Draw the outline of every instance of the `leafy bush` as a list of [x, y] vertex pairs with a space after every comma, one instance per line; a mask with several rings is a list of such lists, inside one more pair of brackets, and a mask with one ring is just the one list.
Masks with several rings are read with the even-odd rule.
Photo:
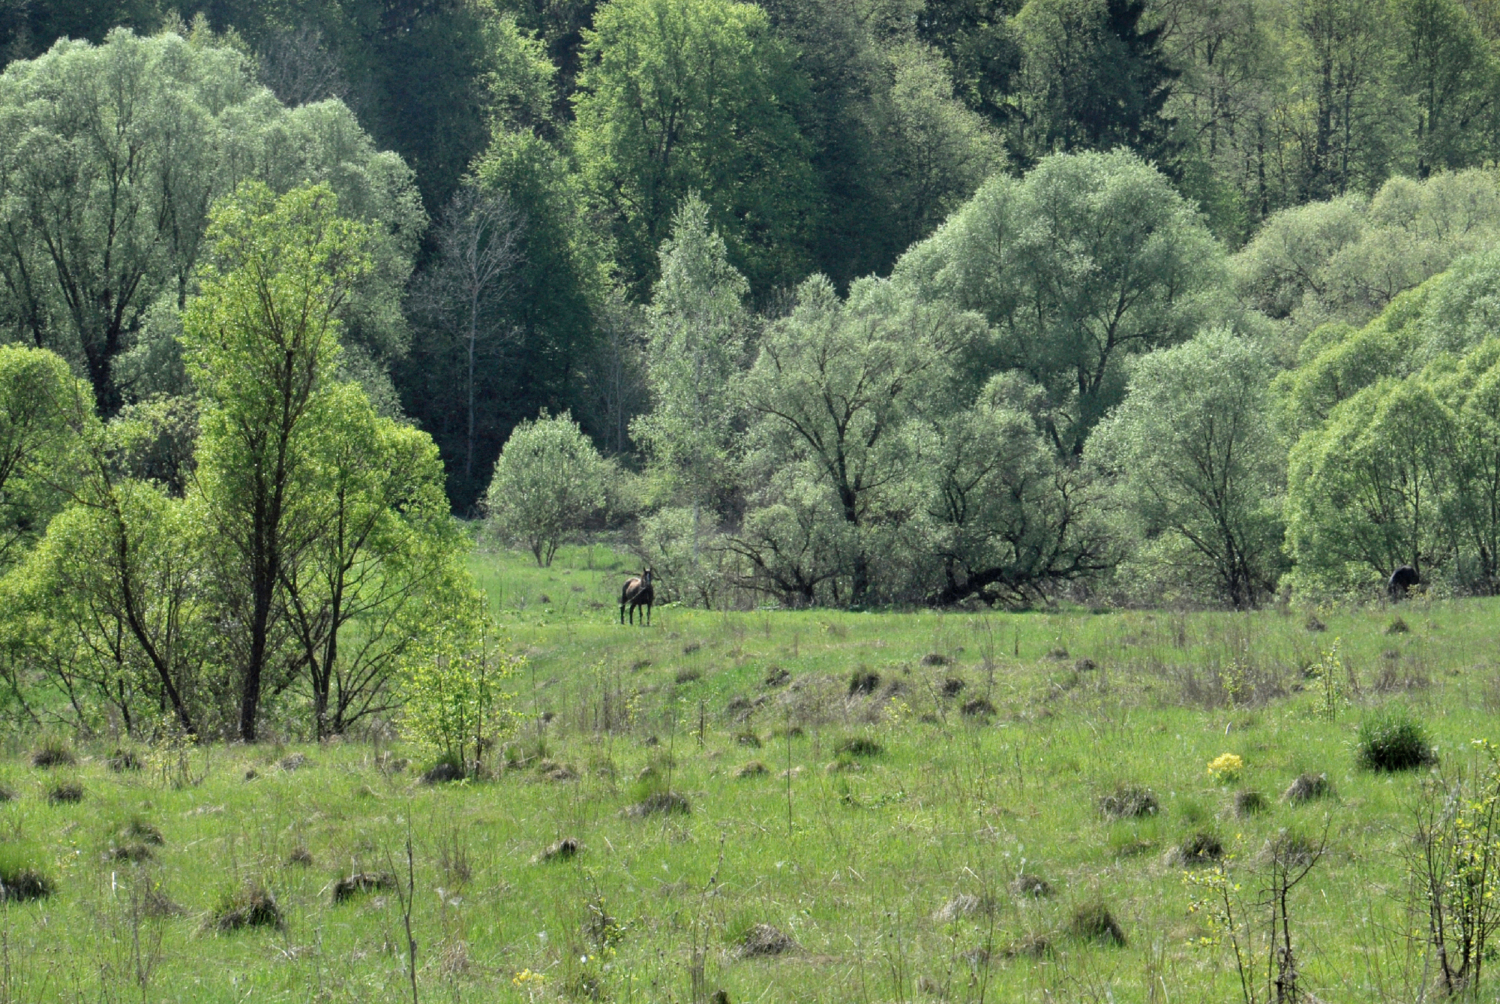
[[1383, 711], [1366, 719], [1360, 726], [1357, 744], [1357, 763], [1361, 768], [1391, 772], [1414, 769], [1436, 761], [1427, 732], [1403, 707]]
[[519, 543], [532, 552], [538, 566], [550, 566], [557, 549], [569, 535], [581, 531], [589, 518], [605, 506], [609, 466], [568, 413], [551, 418], [544, 409], [537, 421], [523, 421], [516, 426], [496, 462], [486, 502], [492, 528], [505, 540]]
[[505, 640], [491, 635], [484, 618], [482, 597], [470, 594], [450, 606], [451, 618], [439, 636], [416, 653], [407, 668], [403, 691], [403, 734], [434, 755], [437, 762], [450, 764], [466, 775], [488, 741], [507, 729], [510, 723], [510, 695], [500, 689], [502, 682], [516, 671], [524, 659], [507, 651]]

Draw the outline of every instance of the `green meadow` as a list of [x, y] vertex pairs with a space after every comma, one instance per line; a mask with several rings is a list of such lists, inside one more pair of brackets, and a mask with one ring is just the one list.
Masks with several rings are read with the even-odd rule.
[[[1443, 773], [1471, 767], [1500, 707], [1500, 603], [1474, 600], [1249, 613], [705, 611], [658, 605], [650, 627], [620, 627], [617, 602], [627, 563], [602, 547], [564, 549], [546, 570], [517, 555], [477, 552], [473, 564], [525, 665], [508, 683], [517, 715], [513, 730], [487, 752], [488, 777], [447, 784], [423, 784], [421, 754], [380, 729], [355, 742], [122, 750], [105, 738], [59, 751], [77, 762], [33, 767], [40, 738], [13, 737], [0, 778], [12, 797], [0, 808], [0, 878], [41, 877], [52, 894], [0, 905], [0, 1001], [1053, 1001], [1231, 1001], [1245, 998], [1233, 943], [1204, 902], [1224, 869], [1255, 1000], [1266, 1001], [1269, 915], [1261, 900], [1280, 846], [1304, 847], [1310, 867], [1286, 900], [1301, 989], [1327, 1001], [1409, 1001], [1435, 982], [1423, 901], [1412, 897], [1413, 825], [1434, 767], [1386, 774], [1356, 765], [1360, 723], [1397, 705], [1427, 729]], [[1282, 794], [1301, 775], [1327, 775], [1324, 796], [1293, 802]], [[1237, 777], [1214, 776], [1207, 765], [1227, 752], [1243, 761]], [[1131, 799], [1156, 811], [1112, 818]]]

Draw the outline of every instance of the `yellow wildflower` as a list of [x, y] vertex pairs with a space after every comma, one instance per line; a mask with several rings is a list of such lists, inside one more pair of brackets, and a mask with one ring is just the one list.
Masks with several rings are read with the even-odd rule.
[[1221, 781], [1228, 782], [1237, 779], [1244, 766], [1244, 760], [1239, 756], [1232, 753], [1224, 753], [1210, 762], [1207, 768], [1209, 775]]

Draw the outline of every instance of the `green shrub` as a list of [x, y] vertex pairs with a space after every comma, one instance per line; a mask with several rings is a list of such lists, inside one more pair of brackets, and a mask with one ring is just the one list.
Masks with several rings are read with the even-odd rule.
[[1357, 744], [1357, 764], [1364, 769], [1393, 772], [1417, 768], [1436, 761], [1426, 730], [1403, 707], [1385, 710], [1367, 718], [1360, 726]]

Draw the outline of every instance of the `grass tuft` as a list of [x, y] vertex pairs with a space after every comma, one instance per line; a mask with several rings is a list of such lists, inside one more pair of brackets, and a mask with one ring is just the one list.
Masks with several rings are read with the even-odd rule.
[[742, 957], [746, 958], [778, 956], [796, 950], [798, 946], [790, 937], [775, 927], [767, 924], [755, 924], [742, 936], [739, 953]]
[[1252, 790], [1243, 790], [1236, 793], [1234, 800], [1234, 812], [1237, 817], [1244, 818], [1265, 812], [1269, 809], [1269, 802], [1260, 792]]
[[142, 761], [135, 751], [127, 748], [117, 748], [105, 762], [110, 770], [119, 773], [131, 771], [139, 771], [142, 767]]
[[421, 775], [421, 780], [424, 784], [433, 785], [455, 782], [463, 779], [465, 775], [463, 770], [455, 763], [450, 760], [442, 760]]
[[47, 796], [49, 803], [56, 805], [61, 804], [75, 804], [82, 801], [85, 793], [82, 785], [74, 782], [64, 782], [56, 785], [48, 791]]
[[965, 717], [976, 718], [987, 718], [992, 716], [996, 713], [996, 709], [992, 702], [983, 697], [979, 697], [964, 703], [961, 708], [961, 712]]
[[1217, 835], [1207, 831], [1200, 831], [1191, 835], [1180, 844], [1177, 850], [1178, 863], [1187, 867], [1206, 866], [1220, 861], [1224, 854], [1224, 848], [1221, 840]]
[[396, 888], [396, 876], [386, 872], [371, 873], [359, 872], [339, 880], [333, 885], [333, 903], [338, 904], [343, 903], [357, 896], [380, 891], [390, 891]]
[[224, 896], [210, 916], [209, 927], [222, 934], [233, 933], [247, 928], [270, 927], [279, 930], [285, 929], [285, 920], [273, 894], [258, 882], [251, 882]]
[[1093, 900], [1078, 907], [1072, 915], [1069, 925], [1069, 932], [1080, 939], [1123, 947], [1127, 944], [1126, 935], [1112, 913], [1102, 901]]
[[0, 902], [25, 902], [47, 898], [55, 892], [55, 883], [30, 862], [21, 858], [13, 852], [0, 853]]
[[1159, 812], [1160, 807], [1158, 799], [1150, 789], [1136, 785], [1122, 785], [1115, 790], [1100, 797], [1098, 801], [1098, 807], [1105, 816], [1112, 819], [1127, 819], [1154, 815]]
[[1361, 722], [1356, 745], [1356, 761], [1359, 767], [1370, 770], [1392, 772], [1416, 769], [1436, 761], [1427, 732], [1403, 707], [1385, 709]]
[[47, 769], [66, 766], [74, 766], [77, 762], [77, 757], [70, 747], [61, 739], [53, 738], [47, 738], [31, 755], [31, 763], [34, 768]]
[[948, 665], [950, 661], [945, 655], [935, 652], [930, 652], [921, 658], [920, 665], [930, 667], [940, 667]]
[[550, 845], [537, 855], [533, 860], [537, 862], [555, 862], [571, 860], [581, 852], [582, 846], [580, 842], [574, 838], [568, 837], [559, 840]]
[[733, 776], [737, 779], [745, 779], [763, 776], [769, 773], [768, 769], [760, 760], [753, 760], [738, 768], [733, 772]]
[[879, 688], [881, 679], [878, 673], [862, 669], [856, 671], [851, 677], [848, 687], [848, 695], [853, 696], [874, 694]]
[[691, 809], [689, 800], [679, 793], [667, 791], [658, 791], [650, 794], [640, 801], [628, 807], [625, 814], [632, 817], [641, 818], [659, 814], [671, 814], [685, 815], [690, 813]]
[[1304, 773], [1295, 779], [1283, 794], [1284, 800], [1295, 805], [1323, 798], [1332, 793], [1332, 787], [1325, 773], [1316, 774]]
[[1022, 872], [1008, 885], [1013, 896], [1020, 898], [1028, 898], [1039, 899], [1050, 898], [1054, 892], [1053, 886], [1045, 879], [1038, 875]]
[[994, 903], [987, 899], [970, 894], [958, 894], [933, 913], [933, 921], [939, 923], [950, 923], [960, 918], [981, 914], [991, 914], [994, 910]]
[[884, 753], [884, 748], [881, 743], [870, 737], [859, 736], [849, 738], [840, 743], [835, 749], [836, 753], [845, 754], [851, 757], [875, 757]]

